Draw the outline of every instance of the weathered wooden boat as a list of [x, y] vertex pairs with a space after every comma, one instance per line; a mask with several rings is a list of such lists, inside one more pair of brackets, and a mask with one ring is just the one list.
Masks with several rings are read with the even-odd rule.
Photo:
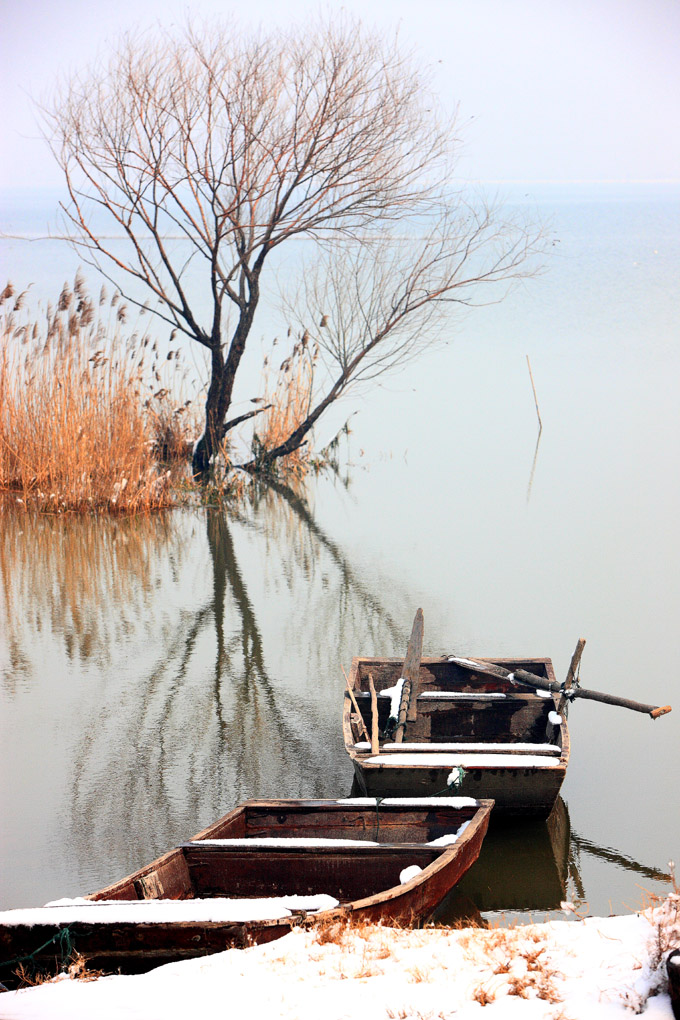
[[[558, 687], [550, 658], [498, 659], [421, 658], [418, 654], [409, 669], [401, 658], [353, 658], [345, 696], [343, 728], [346, 749], [353, 763], [357, 790], [372, 796], [430, 796], [450, 792], [495, 800], [494, 814], [547, 817], [555, 804], [566, 774], [570, 750], [564, 695], [547, 690], [549, 683]], [[400, 678], [410, 673], [413, 686], [408, 717], [402, 706], [400, 731], [394, 736]], [[545, 680], [546, 690], [536, 690], [513, 683], [513, 674], [519, 670], [532, 675], [538, 684]], [[485, 665], [502, 667], [498, 672], [511, 674], [509, 678], [485, 673]]]
[[422, 659], [424, 612], [417, 610], [404, 662], [399, 658], [353, 658], [345, 699], [343, 729], [346, 749], [353, 763], [357, 788], [367, 796], [439, 795], [448, 791], [495, 800], [495, 814], [547, 817], [555, 805], [566, 774], [570, 750], [566, 713], [569, 703], [578, 698], [633, 710], [657, 719], [671, 712], [671, 705], [652, 705], [580, 687], [578, 676], [585, 639], [578, 640], [564, 683], [557, 683], [550, 658], [513, 659], [442, 657]]
[[90, 967], [110, 971], [139, 972], [167, 962], [278, 939], [297, 925], [346, 919], [421, 924], [478, 857], [493, 804], [487, 800], [451, 797], [432, 799], [271, 800], [246, 802], [194, 837], [133, 874], [85, 898], [0, 913], [0, 979], [6, 983], [21, 964], [38, 972], [57, 972], [71, 953], [80, 954]]

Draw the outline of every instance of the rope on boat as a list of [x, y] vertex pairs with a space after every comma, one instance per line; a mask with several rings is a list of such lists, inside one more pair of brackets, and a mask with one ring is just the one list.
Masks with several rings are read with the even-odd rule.
[[63, 969], [66, 964], [71, 961], [75, 953], [75, 945], [72, 939], [70, 926], [65, 926], [32, 953], [1, 962], [0, 967], [5, 968], [19, 965], [27, 961], [33, 962], [40, 953], [53, 943], [57, 945], [60, 958], [60, 969]]

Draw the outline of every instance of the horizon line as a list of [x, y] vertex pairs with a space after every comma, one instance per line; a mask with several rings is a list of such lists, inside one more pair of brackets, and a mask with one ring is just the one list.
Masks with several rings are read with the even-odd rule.
[[[487, 185], [646, 185], [680, 185], [680, 178], [541, 178], [499, 178], [461, 177], [456, 180], [461, 183]], [[0, 181], [0, 191], [11, 192], [57, 191], [62, 189], [62, 185], [54, 184], [43, 185], [35, 184], [4, 184]]]

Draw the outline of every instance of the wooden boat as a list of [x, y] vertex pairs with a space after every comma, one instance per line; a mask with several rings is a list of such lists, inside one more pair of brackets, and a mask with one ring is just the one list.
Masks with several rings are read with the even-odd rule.
[[[550, 658], [468, 660], [416, 657], [414, 676], [415, 711], [405, 720], [401, 743], [386, 736], [395, 687], [405, 671], [402, 658], [354, 658], [345, 695], [343, 726], [346, 749], [353, 763], [357, 790], [372, 796], [429, 796], [449, 792], [495, 800], [494, 814], [548, 817], [557, 799], [567, 770], [570, 749], [565, 706], [560, 694], [514, 685], [511, 679], [483, 674], [483, 664], [497, 665], [511, 672], [522, 670], [557, 686]], [[369, 676], [374, 682], [379, 734], [377, 752], [371, 749], [373, 715]], [[380, 696], [391, 688], [391, 696]]]
[[39, 972], [56, 972], [70, 951], [80, 954], [92, 968], [136, 973], [166, 962], [277, 939], [298, 925], [346, 919], [421, 924], [478, 857], [493, 803], [469, 798], [406, 799], [381, 800], [362, 798], [338, 800], [279, 800], [246, 802], [194, 837], [133, 874], [83, 899], [0, 913], [0, 979], [6, 983], [20, 962]]

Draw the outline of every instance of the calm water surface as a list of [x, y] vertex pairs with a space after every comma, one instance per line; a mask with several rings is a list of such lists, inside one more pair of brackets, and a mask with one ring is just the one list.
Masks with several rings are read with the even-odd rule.
[[[680, 609], [679, 195], [668, 189], [601, 190], [539, 195], [541, 212], [552, 216], [556, 239], [548, 273], [452, 326], [449, 344], [364, 398], [352, 422], [347, 479], [313, 479], [302, 498], [270, 491], [240, 509], [180, 511], [154, 520], [116, 521], [3, 516], [0, 548], [0, 907], [29, 905], [95, 890], [184, 839], [248, 796], [345, 796], [352, 781], [339, 730], [345, 670], [353, 655], [403, 654], [416, 607], [425, 609], [425, 652], [510, 656], [550, 656], [563, 677], [578, 636], [587, 637], [581, 677], [583, 685], [658, 704], [676, 704], [676, 711], [661, 720], [581, 701], [571, 707], [572, 758], [556, 825], [527, 825], [494, 832], [449, 909], [480, 910], [486, 917], [542, 917], [570, 897], [592, 913], [622, 912], [640, 905], [645, 891], [664, 891], [669, 860], [680, 853], [677, 786], [680, 761], [680, 675], [674, 666]], [[49, 242], [0, 242], [0, 252], [19, 287], [34, 279], [53, 297], [69, 270], [52, 264]], [[544, 426], [540, 441], [526, 363], [530, 355]], [[348, 404], [327, 427], [329, 434], [355, 408]]]

